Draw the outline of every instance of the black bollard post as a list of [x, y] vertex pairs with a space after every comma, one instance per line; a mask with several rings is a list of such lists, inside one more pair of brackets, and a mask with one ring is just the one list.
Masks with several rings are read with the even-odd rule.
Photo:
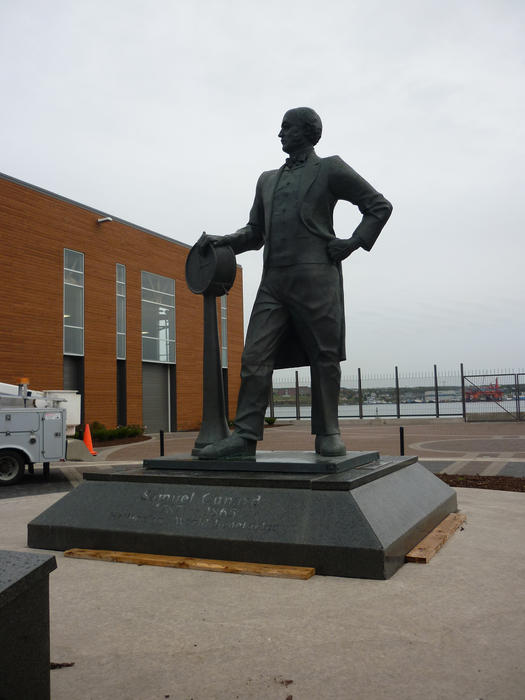
[[295, 389], [296, 411], [296, 420], [300, 420], [301, 416], [300, 411], [300, 401], [299, 384], [299, 380], [298, 371], [295, 371]]
[[404, 427], [400, 427], [399, 429], [400, 437], [400, 456], [404, 456], [405, 453], [404, 448]]
[[160, 456], [164, 456], [164, 430], [160, 430], [159, 437], [160, 435]]
[[362, 419], [363, 417], [363, 402], [362, 387], [361, 372], [361, 368], [358, 368], [357, 373], [358, 371], [358, 394], [359, 414], [359, 418]]

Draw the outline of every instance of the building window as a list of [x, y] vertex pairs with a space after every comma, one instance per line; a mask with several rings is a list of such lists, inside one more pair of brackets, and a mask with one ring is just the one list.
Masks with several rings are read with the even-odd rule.
[[63, 306], [63, 346], [64, 354], [82, 356], [84, 352], [84, 257], [83, 253], [68, 249], [64, 249], [64, 283]]
[[228, 368], [228, 347], [227, 324], [227, 296], [223, 295], [221, 298], [221, 363], [223, 368]]
[[126, 269], [124, 265], [116, 263], [116, 268], [116, 347], [117, 359], [126, 359]]
[[171, 279], [143, 271], [142, 276], [142, 355], [143, 361], [170, 363], [175, 363], [175, 281]]

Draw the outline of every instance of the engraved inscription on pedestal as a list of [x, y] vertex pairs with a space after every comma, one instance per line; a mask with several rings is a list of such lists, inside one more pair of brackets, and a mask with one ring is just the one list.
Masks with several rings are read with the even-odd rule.
[[131, 522], [147, 524], [169, 524], [170, 528], [178, 527], [198, 530], [239, 530], [270, 533], [279, 531], [279, 523], [270, 521], [261, 512], [264, 508], [263, 496], [259, 493], [240, 495], [234, 492], [217, 494], [211, 490], [201, 489], [176, 492], [162, 488], [149, 487], [143, 491], [135, 508], [124, 511], [110, 511], [109, 519], [114, 522]]

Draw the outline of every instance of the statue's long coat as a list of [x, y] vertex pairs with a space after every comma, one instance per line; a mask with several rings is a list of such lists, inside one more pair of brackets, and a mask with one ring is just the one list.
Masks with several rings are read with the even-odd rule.
[[[370, 251], [392, 211], [392, 206], [387, 200], [338, 156], [320, 158], [313, 152], [305, 163], [298, 197], [300, 218], [305, 227], [314, 235], [326, 239], [327, 243], [335, 236], [333, 225], [333, 210], [338, 200], [346, 200], [358, 206], [364, 217], [354, 232], [359, 238], [361, 247]], [[272, 214], [273, 196], [283, 165], [280, 169], [263, 172], [257, 183], [255, 198], [247, 225], [235, 233], [225, 237], [236, 254], [261, 248], [269, 239]], [[284, 368], [309, 365], [309, 361], [292, 327], [282, 341], [275, 367]], [[341, 268], [339, 263], [340, 281], [340, 311], [341, 325], [339, 341], [340, 360], [345, 360], [345, 327], [343, 290]], [[267, 266], [268, 250], [266, 246], [264, 253], [264, 265]]]

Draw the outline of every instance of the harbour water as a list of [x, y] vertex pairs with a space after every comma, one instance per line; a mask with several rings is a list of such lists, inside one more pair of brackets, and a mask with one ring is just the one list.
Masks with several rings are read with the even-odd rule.
[[[516, 400], [504, 400], [500, 402], [466, 402], [467, 415], [472, 414], [500, 413], [516, 415], [517, 405]], [[424, 402], [426, 403], [400, 403], [400, 417], [408, 417], [431, 418], [436, 416], [436, 403]], [[397, 418], [397, 407], [395, 403], [367, 403], [362, 405], [363, 418]], [[458, 401], [439, 402], [439, 417], [461, 417], [463, 413], [462, 402]], [[295, 405], [291, 406], [275, 406], [274, 413], [276, 418], [296, 419], [296, 412]], [[339, 406], [339, 418], [359, 418], [359, 408], [357, 404]], [[311, 405], [300, 405], [300, 418], [311, 418]], [[520, 403], [520, 415], [525, 416], [525, 399], [521, 398]], [[270, 415], [269, 407], [266, 412], [266, 416]], [[511, 415], [507, 416], [511, 419]]]

